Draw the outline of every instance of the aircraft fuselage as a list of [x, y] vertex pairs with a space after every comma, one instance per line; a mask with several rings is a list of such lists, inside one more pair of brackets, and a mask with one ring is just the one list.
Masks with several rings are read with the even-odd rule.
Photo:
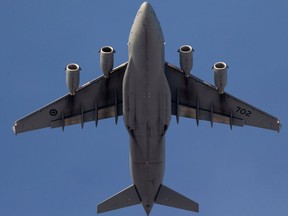
[[143, 4], [139, 10], [131, 29], [128, 45], [128, 65], [124, 76], [123, 85], [123, 119], [130, 135], [130, 161], [132, 178], [146, 212], [150, 211], [153, 205], [156, 196], [163, 179], [165, 158], [165, 132], [169, 125], [171, 116], [171, 97], [169, 88], [164, 71], [165, 62], [164, 57], [164, 39], [160, 24], [152, 8], [149, 4]]

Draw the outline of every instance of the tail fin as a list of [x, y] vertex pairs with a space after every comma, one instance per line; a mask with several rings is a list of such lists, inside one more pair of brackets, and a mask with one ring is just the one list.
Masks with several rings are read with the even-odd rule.
[[97, 209], [97, 213], [100, 213], [117, 209], [134, 205], [142, 203], [141, 202], [138, 193], [134, 185], [132, 185], [127, 188], [123, 190], [111, 197], [99, 204], [98, 203]]
[[182, 195], [165, 186], [162, 184], [160, 187], [158, 194], [156, 198], [155, 203], [168, 206], [182, 209], [197, 212], [199, 212], [199, 207], [198, 203], [197, 203]]

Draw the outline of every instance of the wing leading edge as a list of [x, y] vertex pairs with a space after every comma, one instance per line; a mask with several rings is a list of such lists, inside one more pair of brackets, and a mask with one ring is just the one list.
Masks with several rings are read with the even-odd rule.
[[81, 124], [82, 128], [85, 122], [91, 121], [95, 121], [96, 127], [98, 123], [98, 120], [111, 117], [115, 117], [115, 121], [117, 124], [118, 116], [122, 115], [122, 89], [123, 77], [128, 63], [124, 63], [113, 70], [108, 78], [105, 79], [103, 75], [81, 86], [76, 92], [74, 96], [68, 94], [30, 114], [23, 118], [16, 121], [13, 127], [14, 133], [16, 134], [38, 129], [49, 127], [53, 128], [60, 127], [64, 128], [66, 126], [76, 124]]
[[281, 126], [280, 122], [276, 117], [264, 112], [257, 108], [252, 106], [247, 103], [242, 101], [227, 93], [219, 94], [215, 87], [207, 83], [192, 75], [185, 77], [182, 70], [170, 64], [166, 63], [165, 66], [165, 72], [170, 87], [172, 100], [172, 114], [176, 116], [177, 122], [179, 121], [179, 117], [195, 118], [198, 126], [200, 120], [210, 121], [212, 127], [214, 122], [228, 124], [232, 128], [233, 125], [238, 126], [242, 126], [246, 125], [278, 131], [279, 133]]

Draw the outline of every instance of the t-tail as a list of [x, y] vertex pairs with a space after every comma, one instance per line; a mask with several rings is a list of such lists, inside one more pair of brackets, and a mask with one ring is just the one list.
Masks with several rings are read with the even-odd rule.
[[[137, 189], [133, 184], [127, 188], [123, 190], [111, 197], [101, 203], [97, 207], [97, 213], [101, 213], [121, 208], [128, 207], [134, 205], [141, 204], [141, 198], [138, 192], [137, 193]], [[168, 206], [195, 212], [199, 212], [199, 204], [190, 199], [178, 193], [173, 190], [162, 184], [160, 187], [158, 192], [154, 201], [157, 204]], [[148, 211], [145, 209], [147, 215], [151, 214], [150, 213], [151, 209]]]

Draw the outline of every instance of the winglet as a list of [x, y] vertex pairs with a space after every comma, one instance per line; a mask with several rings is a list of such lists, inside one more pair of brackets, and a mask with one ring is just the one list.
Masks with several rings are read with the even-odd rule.
[[141, 202], [137, 191], [134, 185], [132, 185], [127, 188], [123, 190], [111, 197], [99, 204], [98, 203], [97, 209], [97, 213], [101, 213], [113, 210], [130, 206], [140, 204]]
[[279, 134], [282, 127], [282, 123], [281, 125], [280, 120], [277, 120], [278, 130], [278, 132]]
[[172, 207], [186, 210], [190, 211], [199, 212], [199, 207], [198, 203], [197, 203], [182, 195], [163, 185], [161, 185], [158, 194], [156, 198], [155, 203]]
[[17, 131], [16, 126], [17, 128], [17, 123], [15, 123], [12, 128], [13, 131], [15, 135], [17, 135]]

